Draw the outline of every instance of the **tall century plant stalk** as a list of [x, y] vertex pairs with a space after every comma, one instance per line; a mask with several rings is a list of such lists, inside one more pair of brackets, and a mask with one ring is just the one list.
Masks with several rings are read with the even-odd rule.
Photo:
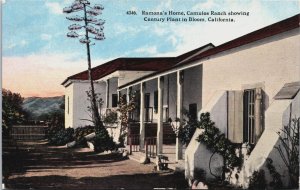
[[[91, 59], [90, 46], [95, 44], [91, 44], [92, 40], [103, 40], [105, 39], [103, 31], [104, 27], [103, 26], [105, 21], [97, 18], [101, 13], [104, 8], [102, 5], [98, 4], [91, 6], [89, 0], [75, 0], [69, 7], [65, 7], [63, 10], [64, 13], [69, 14], [77, 12], [82, 12], [82, 16], [77, 15], [68, 17], [66, 17], [68, 20], [76, 22], [76, 23], [69, 26], [68, 29], [71, 31], [67, 33], [67, 37], [73, 38], [77, 38], [82, 37], [79, 42], [86, 45], [87, 52], [88, 74], [88, 78], [90, 85], [90, 99], [92, 115], [92, 120], [94, 124], [96, 129], [103, 126], [98, 109], [95, 92], [92, 73], [91, 64]], [[83, 29], [83, 34], [79, 34], [75, 31], [81, 31], [79, 30]], [[76, 24], [80, 22], [82, 24]]]

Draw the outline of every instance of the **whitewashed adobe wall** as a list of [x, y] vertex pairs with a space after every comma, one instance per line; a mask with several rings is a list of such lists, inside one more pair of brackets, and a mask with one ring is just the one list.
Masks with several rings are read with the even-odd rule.
[[245, 85], [257, 83], [263, 83], [266, 94], [270, 100], [272, 99], [285, 83], [299, 81], [300, 77], [300, 53], [300, 43], [299, 28], [284, 33], [261, 40], [220, 54], [209, 58], [203, 61], [203, 105], [205, 105], [212, 96], [216, 90], [242, 90], [242, 86]]
[[[164, 96], [163, 103], [164, 107], [168, 107], [169, 111], [169, 118], [171, 118], [173, 122], [174, 120], [175, 122], [175, 118], [177, 117], [176, 113], [177, 95], [177, 77], [176, 73], [171, 73], [173, 74], [166, 75], [164, 81], [165, 79], [164, 88]], [[168, 89], [169, 91], [169, 99], [168, 96]], [[169, 81], [169, 86], [168, 83], [168, 79]]]
[[151, 73], [153, 73], [153, 71], [117, 71], [119, 72], [119, 76], [118, 85], [121, 86], [138, 78], [142, 77]]
[[266, 167], [266, 159], [269, 158], [273, 160], [273, 164], [276, 168], [277, 172], [281, 173], [281, 178], [285, 186], [287, 186], [289, 181], [289, 175], [288, 170], [281, 157], [278, 151], [273, 147], [280, 145], [279, 137], [277, 133], [284, 127], [282, 126], [288, 126], [290, 119], [296, 118], [300, 118], [300, 91], [297, 95], [293, 100], [276, 100], [271, 104], [269, 108], [266, 112], [266, 124], [265, 129], [259, 141], [250, 155], [247, 159], [244, 164], [244, 170], [245, 172], [243, 185], [247, 189], [249, 182], [250, 178], [254, 171], [257, 171], [264, 168], [267, 182], [273, 181], [268, 170]]
[[[203, 86], [202, 93], [203, 107], [207, 107], [207, 106], [217, 91], [242, 90], [247, 85], [251, 85], [261, 83], [269, 101], [267, 102], [266, 109], [274, 102], [273, 98], [276, 94], [283, 86], [286, 83], [298, 81], [300, 80], [300, 53], [300, 42], [299, 29], [295, 29], [290, 31], [274, 36], [231, 50], [224, 52], [201, 61], [203, 65]], [[204, 154], [201, 151], [200, 145], [194, 145], [194, 142], [187, 147], [186, 154], [189, 158], [186, 157], [186, 175], [192, 176], [197, 164], [201, 162], [195, 155]], [[281, 118], [285, 109], [278, 115], [274, 114], [268, 110], [266, 112], [266, 129], [268, 124], [268, 120], [281, 120]], [[261, 154], [267, 154], [271, 150], [257, 149]], [[257, 148], [261, 144], [264, 134], [264, 132], [257, 145]], [[216, 117], [211, 119], [216, 121]], [[253, 155], [257, 154], [253, 150]]]
[[109, 100], [109, 104], [108, 108], [112, 108], [112, 94], [117, 94], [118, 82], [118, 78], [116, 77], [109, 79], [109, 98], [108, 102]]
[[[65, 126], [66, 128], [70, 127], [74, 128], [81, 127], [87, 125], [91, 125], [92, 123], [88, 121], [82, 120], [83, 119], [87, 119], [91, 120], [87, 107], [90, 106], [90, 102], [88, 101], [86, 91], [88, 91], [90, 86], [88, 82], [74, 82], [66, 88], [66, 93], [65, 97], [66, 101], [65, 106]], [[95, 93], [100, 93], [100, 98], [101, 98], [105, 101], [105, 94], [106, 94], [105, 90], [106, 84], [103, 82], [96, 82], [98, 83], [94, 83], [95, 89]], [[69, 96], [69, 106], [67, 100]], [[68, 105], [69, 107], [69, 114], [68, 111]], [[105, 102], [104, 103], [105, 106]]]
[[156, 79], [152, 79], [154, 80], [151, 80], [147, 82], [146, 83], [145, 94], [148, 93], [150, 94], [150, 106], [148, 106], [153, 108], [153, 122], [157, 122], [158, 115], [157, 112], [154, 111], [154, 93], [157, 89], [158, 82], [157, 82], [158, 80]]
[[74, 105], [73, 107], [74, 97], [73, 98], [74, 90], [74, 85], [73, 83], [71, 84], [65, 88], [65, 119], [65, 128], [68, 128], [73, 126], [73, 113]]
[[189, 69], [184, 70], [184, 74], [183, 93], [183, 108], [187, 109], [188, 111], [189, 107], [189, 104], [197, 104], [197, 111], [199, 112], [202, 108], [202, 65], [198, 65], [200, 66], [193, 67]]
[[[191, 179], [195, 178], [195, 173], [199, 168], [205, 171], [207, 180], [214, 178], [210, 173], [209, 162], [211, 154], [212, 155], [211, 151], [207, 149], [205, 145], [200, 143], [196, 140], [200, 134], [204, 131], [201, 129], [197, 129], [192, 138], [185, 152], [185, 169], [186, 167], [185, 174], [186, 178]], [[210, 100], [208, 104], [202, 109], [201, 113], [209, 112], [211, 118], [219, 128], [221, 132], [226, 134], [227, 126], [227, 108], [226, 110], [227, 104], [227, 96], [226, 91], [217, 91]], [[217, 171], [223, 164], [223, 160], [220, 155], [216, 154], [213, 158], [211, 165], [212, 170], [215, 175]]]

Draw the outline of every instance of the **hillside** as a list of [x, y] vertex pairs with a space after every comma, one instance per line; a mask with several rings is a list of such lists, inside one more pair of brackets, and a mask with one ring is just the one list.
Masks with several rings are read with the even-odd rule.
[[39, 116], [49, 114], [55, 112], [63, 112], [62, 108], [61, 110], [61, 105], [64, 104], [64, 96], [60, 96], [56, 97], [33, 97], [25, 98], [22, 105], [23, 109], [30, 113], [31, 118], [33, 119], [37, 119]]

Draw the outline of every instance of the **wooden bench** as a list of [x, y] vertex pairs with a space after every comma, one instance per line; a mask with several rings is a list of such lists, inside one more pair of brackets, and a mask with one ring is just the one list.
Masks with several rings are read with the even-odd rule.
[[158, 157], [158, 166], [159, 170], [167, 170], [168, 168], [168, 164], [171, 164], [171, 162], [169, 162], [169, 160], [167, 156], [161, 155], [156, 156]]

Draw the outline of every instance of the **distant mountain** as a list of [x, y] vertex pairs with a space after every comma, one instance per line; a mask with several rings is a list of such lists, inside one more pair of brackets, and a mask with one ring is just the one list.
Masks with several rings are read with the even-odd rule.
[[63, 110], [61, 109], [61, 105], [64, 104], [64, 96], [58, 96], [56, 97], [29, 97], [24, 99], [22, 107], [24, 107], [22, 108], [28, 112], [29, 112], [31, 118], [33, 119], [37, 119], [39, 116], [52, 113], [55, 112], [61, 112], [62, 114]]

